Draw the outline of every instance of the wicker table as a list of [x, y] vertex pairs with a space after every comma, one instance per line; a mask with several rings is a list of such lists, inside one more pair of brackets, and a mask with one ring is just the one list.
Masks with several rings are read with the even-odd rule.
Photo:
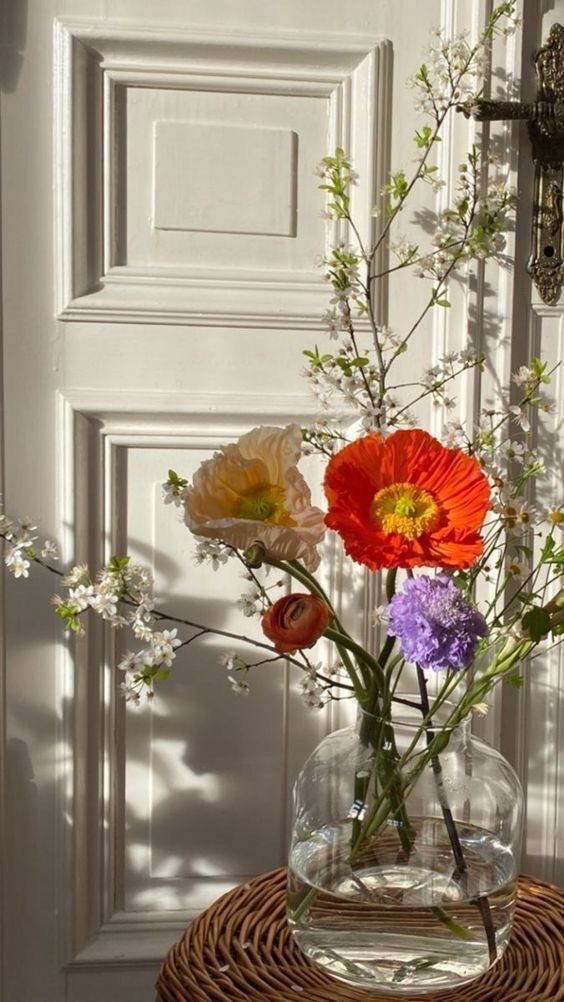
[[[352, 988], [329, 977], [309, 963], [294, 944], [288, 933], [285, 918], [285, 870], [277, 870], [262, 876], [227, 893], [191, 924], [178, 944], [171, 949], [163, 965], [157, 984], [157, 998], [163, 1002], [340, 1002], [390, 1002], [390, 996]], [[510, 947], [499, 963], [482, 978], [467, 987], [430, 996], [415, 995], [401, 996], [406, 1002], [421, 1000], [445, 1002], [564, 1002], [564, 890], [523, 876], [520, 880], [515, 929]]]

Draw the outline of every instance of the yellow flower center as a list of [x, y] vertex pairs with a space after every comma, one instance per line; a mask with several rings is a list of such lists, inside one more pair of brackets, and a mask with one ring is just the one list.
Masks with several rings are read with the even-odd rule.
[[564, 523], [564, 511], [558, 510], [554, 510], [550, 512], [550, 519], [554, 525], [560, 525]]
[[243, 493], [235, 504], [233, 515], [244, 520], [260, 521], [266, 524], [274, 525], [295, 526], [296, 524], [285, 508], [285, 491], [281, 486], [274, 484], [260, 484]]
[[438, 521], [439, 509], [432, 495], [423, 489], [409, 483], [396, 483], [378, 491], [374, 497], [371, 507], [371, 515], [382, 530], [387, 533], [398, 533], [409, 539], [415, 539], [434, 528]]

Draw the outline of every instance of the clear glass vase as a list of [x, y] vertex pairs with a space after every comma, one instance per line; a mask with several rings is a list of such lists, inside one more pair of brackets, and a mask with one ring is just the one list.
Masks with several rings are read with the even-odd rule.
[[412, 992], [424, 994], [459, 986], [480, 976], [502, 955], [508, 944], [512, 927], [522, 828], [523, 794], [515, 772], [499, 752], [471, 734], [469, 719], [454, 727], [444, 726], [454, 708], [446, 704], [425, 731], [416, 697], [405, 697], [414, 707], [401, 705], [401, 717], [385, 718], [360, 712], [357, 727], [337, 731], [324, 739], [307, 761], [296, 782], [294, 824], [289, 863], [288, 912], [291, 931], [302, 951], [325, 971], [350, 984], [400, 995]]

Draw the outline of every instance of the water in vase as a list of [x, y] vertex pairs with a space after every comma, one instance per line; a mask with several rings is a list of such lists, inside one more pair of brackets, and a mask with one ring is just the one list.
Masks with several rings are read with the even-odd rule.
[[515, 858], [490, 832], [459, 823], [458, 830], [466, 865], [464, 873], [457, 873], [442, 819], [413, 819], [413, 847], [407, 856], [392, 825], [360, 848], [351, 864], [351, 822], [328, 826], [293, 844], [289, 868], [289, 922], [295, 939], [307, 956], [334, 976], [355, 985], [400, 994], [432, 992], [461, 985], [476, 978], [491, 966], [493, 952], [500, 957], [509, 940], [516, 891]]

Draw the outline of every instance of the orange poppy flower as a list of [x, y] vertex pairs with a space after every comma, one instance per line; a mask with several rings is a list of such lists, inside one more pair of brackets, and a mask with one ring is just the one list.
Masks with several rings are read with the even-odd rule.
[[385, 439], [375, 433], [357, 440], [336, 454], [328, 464], [325, 479], [325, 490], [330, 506], [325, 522], [342, 536], [346, 551], [354, 560], [373, 569], [422, 566], [456, 569], [471, 566], [483, 551], [483, 540], [479, 531], [491, 502], [489, 484], [477, 461], [459, 450], [447, 448], [426, 432], [419, 430], [400, 430]]

